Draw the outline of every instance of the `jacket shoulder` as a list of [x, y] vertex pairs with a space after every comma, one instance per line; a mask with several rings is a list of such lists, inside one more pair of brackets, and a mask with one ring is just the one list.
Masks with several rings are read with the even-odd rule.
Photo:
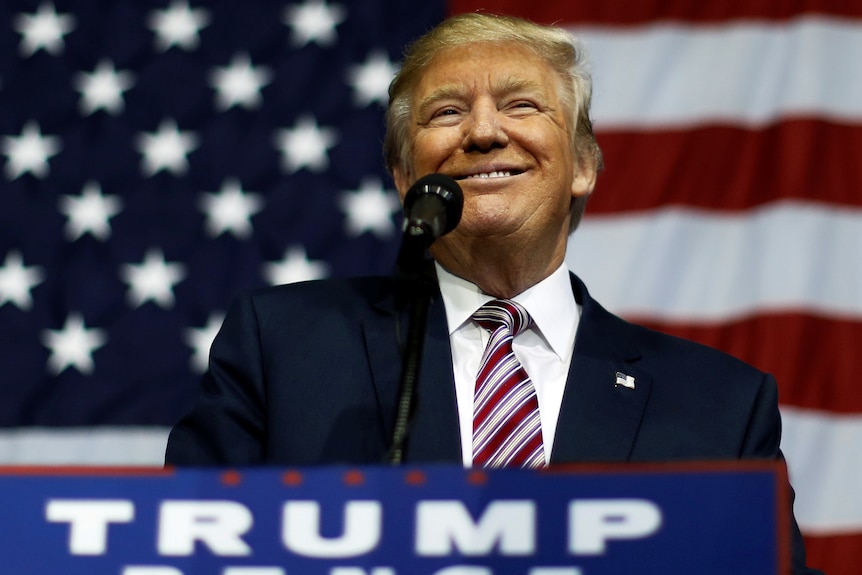
[[320, 312], [324, 310], [336, 310], [349, 316], [355, 315], [370, 307], [383, 304], [393, 296], [395, 281], [391, 278], [380, 276], [314, 280], [247, 290], [239, 295], [237, 299], [251, 305], [257, 310], [265, 310], [268, 314], [284, 310], [300, 314]]
[[753, 378], [760, 379], [765, 375], [761, 370], [726, 352], [699, 342], [666, 333], [626, 320], [607, 310], [590, 296], [582, 282], [573, 275], [573, 285], [579, 302], [582, 306], [582, 319], [587, 324], [584, 330], [579, 330], [578, 337], [584, 339], [575, 345], [582, 345], [591, 353], [625, 356], [619, 359], [637, 360], [642, 364], [674, 370], [681, 374], [698, 374], [709, 379], [710, 370], [717, 370], [728, 379], [736, 377], [744, 379]]

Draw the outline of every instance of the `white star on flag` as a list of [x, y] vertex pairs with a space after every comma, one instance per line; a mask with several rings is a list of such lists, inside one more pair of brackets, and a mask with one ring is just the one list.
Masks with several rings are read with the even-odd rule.
[[161, 122], [157, 132], [139, 134], [136, 143], [137, 150], [143, 154], [141, 171], [147, 176], [152, 176], [162, 170], [166, 170], [177, 176], [184, 175], [188, 169], [187, 155], [198, 147], [198, 137], [191, 131], [180, 131], [174, 119], [166, 119]]
[[346, 19], [346, 12], [341, 5], [328, 5], [325, 0], [307, 0], [302, 5], [289, 6], [285, 9], [283, 21], [292, 30], [291, 39], [294, 46], [301, 47], [313, 41], [322, 47], [334, 45], [337, 37], [336, 27]]
[[62, 53], [65, 47], [64, 36], [75, 28], [75, 18], [69, 14], [58, 14], [52, 2], [44, 2], [38, 6], [36, 14], [18, 14], [14, 20], [14, 29], [22, 35], [19, 51], [24, 58], [29, 57], [41, 49], [55, 56]]
[[283, 259], [277, 262], [272, 262], [265, 265], [264, 276], [271, 286], [325, 278], [329, 274], [328, 266], [323, 262], [309, 260], [304, 249], [298, 245], [287, 249]]
[[0, 308], [8, 302], [14, 303], [21, 310], [30, 310], [33, 303], [31, 292], [32, 288], [41, 283], [44, 279], [45, 275], [41, 267], [24, 265], [21, 253], [15, 249], [7, 253], [3, 265], [0, 269]]
[[7, 157], [5, 169], [7, 179], [13, 180], [28, 172], [39, 178], [44, 178], [50, 171], [48, 158], [57, 154], [61, 148], [60, 138], [52, 136], [42, 136], [40, 126], [34, 121], [30, 120], [23, 127], [20, 136], [4, 136], [0, 148]]
[[356, 237], [367, 231], [373, 233], [381, 239], [387, 239], [397, 230], [391, 216], [400, 209], [400, 203], [395, 193], [382, 187], [381, 182], [374, 177], [362, 180], [359, 190], [347, 191], [342, 193], [339, 199], [339, 205], [346, 215], [347, 219], [346, 224], [347, 232]]
[[305, 115], [298, 119], [294, 127], [281, 129], [276, 132], [276, 145], [282, 153], [282, 166], [289, 173], [293, 173], [302, 168], [315, 172], [321, 172], [327, 169], [329, 165], [328, 151], [337, 141], [336, 130], [329, 128], [320, 128], [313, 117]]
[[104, 196], [98, 182], [91, 181], [86, 183], [83, 188], [80, 196], [65, 195], [60, 197], [59, 204], [60, 211], [68, 218], [65, 230], [66, 237], [73, 242], [87, 233], [98, 239], [103, 241], [109, 238], [111, 234], [110, 219], [122, 211], [122, 200], [117, 196]]
[[211, 236], [216, 237], [225, 232], [230, 232], [239, 239], [246, 239], [251, 235], [252, 229], [250, 218], [255, 214], [261, 211], [263, 207], [263, 200], [259, 194], [244, 191], [239, 181], [235, 179], [229, 179], [224, 181], [218, 193], [202, 193], [199, 205], [207, 215], [206, 229]]
[[224, 314], [218, 313], [214, 313], [209, 316], [206, 326], [198, 328], [189, 328], [184, 331], [184, 340], [193, 350], [193, 354], [190, 360], [190, 366], [193, 371], [197, 373], [203, 373], [206, 369], [208, 364], [209, 350], [224, 320]]
[[235, 106], [241, 106], [247, 109], [253, 109], [258, 108], [262, 100], [261, 91], [262, 87], [269, 84], [273, 78], [269, 68], [263, 67], [254, 68], [248, 54], [236, 54], [228, 67], [222, 68], [216, 68], [210, 75], [210, 84], [216, 91], [216, 106], [219, 110], [223, 111]]
[[119, 114], [124, 108], [123, 92], [131, 88], [134, 84], [134, 76], [131, 72], [117, 71], [111, 61], [101, 60], [92, 73], [82, 72], [78, 73], [73, 80], [73, 86], [82, 94], [79, 106], [82, 115], [87, 116], [102, 108], [111, 115]]
[[92, 373], [94, 366], [92, 355], [95, 350], [106, 344], [107, 340], [103, 330], [94, 328], [87, 329], [80, 314], [75, 312], [68, 314], [63, 328], [59, 330], [43, 330], [41, 341], [51, 352], [47, 366], [50, 372], [57, 375], [68, 367], [73, 367], [81, 373], [86, 375]]
[[153, 10], [148, 19], [149, 26], [156, 34], [156, 46], [158, 50], [163, 52], [174, 46], [178, 46], [185, 50], [195, 50], [200, 44], [199, 32], [210, 23], [210, 15], [208, 11], [200, 8], [191, 9], [187, 1], [174, 0], [166, 10]]
[[152, 248], [147, 251], [144, 261], [140, 264], [124, 264], [120, 272], [121, 277], [129, 286], [128, 296], [129, 304], [133, 307], [138, 307], [151, 300], [164, 308], [173, 307], [175, 299], [172, 287], [186, 277], [185, 266], [175, 262], [166, 262], [162, 251], [156, 248]]
[[389, 85], [399, 67], [391, 61], [383, 51], [374, 51], [368, 57], [364, 63], [352, 67], [348, 72], [348, 83], [354, 88], [354, 100], [359, 107], [364, 107], [376, 101], [383, 106], [387, 106]]

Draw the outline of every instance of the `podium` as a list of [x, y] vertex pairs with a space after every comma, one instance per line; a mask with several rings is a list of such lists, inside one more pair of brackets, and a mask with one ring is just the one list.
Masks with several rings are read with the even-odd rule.
[[569, 466], [539, 470], [473, 470], [444, 466], [210, 469], [54, 468], [0, 468], [0, 572], [21, 575], [498, 575], [604, 575], [630, 573], [705, 575], [759, 575], [788, 573], [784, 470], [768, 462]]

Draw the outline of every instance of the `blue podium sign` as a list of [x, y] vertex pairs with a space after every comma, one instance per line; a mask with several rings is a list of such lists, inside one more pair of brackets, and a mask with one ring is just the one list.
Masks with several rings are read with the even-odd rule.
[[783, 482], [778, 465], [737, 463], [733, 464], [568, 467], [538, 471], [515, 470], [479, 471], [452, 467], [248, 469], [233, 470], [31, 469], [0, 469], [0, 572], [21, 575], [566, 575], [599, 575], [629, 573], [766, 575], [786, 572]]

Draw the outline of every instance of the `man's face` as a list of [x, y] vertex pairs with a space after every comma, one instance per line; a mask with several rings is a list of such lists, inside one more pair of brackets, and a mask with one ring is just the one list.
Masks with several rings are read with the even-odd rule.
[[412, 165], [395, 172], [395, 181], [402, 198], [414, 180], [429, 173], [442, 173], [458, 179], [465, 196], [463, 216], [457, 229], [439, 241], [452, 242], [461, 237], [497, 237], [517, 234], [526, 239], [540, 235], [564, 247], [568, 232], [570, 204], [574, 197], [591, 193], [595, 173], [588, 169], [581, 169], [575, 159], [566, 120], [568, 113], [561, 102], [558, 78], [550, 66], [528, 49], [514, 43], [474, 43], [453, 48], [439, 54], [425, 70], [412, 95]]

